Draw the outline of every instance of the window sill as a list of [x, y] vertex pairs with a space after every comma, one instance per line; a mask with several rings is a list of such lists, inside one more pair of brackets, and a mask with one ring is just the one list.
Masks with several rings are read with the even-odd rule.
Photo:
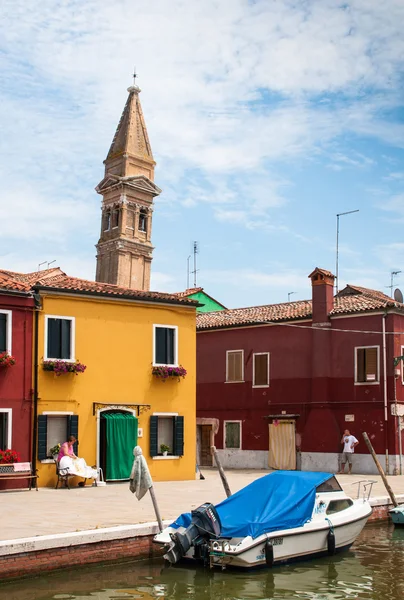
[[271, 386], [268, 384], [264, 385], [253, 385], [252, 388], [257, 389], [264, 388], [268, 388]]
[[163, 364], [153, 363], [152, 366], [155, 367], [170, 367], [175, 368], [179, 367], [179, 364], [175, 363], [176, 364]]
[[243, 380], [239, 380], [241, 381], [226, 381], [223, 383], [228, 384], [234, 384], [245, 383], [245, 381]]
[[175, 460], [180, 458], [179, 456], [175, 455], [169, 455], [165, 456], [153, 456], [152, 459], [155, 460], [168, 460], [173, 459]]
[[357, 386], [362, 386], [369, 385], [371, 386], [380, 385], [380, 381], [376, 381], [370, 382], [370, 381], [368, 382], [354, 382], [354, 385]]
[[76, 361], [76, 359], [72, 358], [69, 359], [53, 358], [46, 357], [42, 360], [47, 361], [59, 361], [69, 363], [75, 363]]
[[42, 465], [43, 464], [55, 464], [55, 461], [52, 459], [44, 459], [40, 461]]

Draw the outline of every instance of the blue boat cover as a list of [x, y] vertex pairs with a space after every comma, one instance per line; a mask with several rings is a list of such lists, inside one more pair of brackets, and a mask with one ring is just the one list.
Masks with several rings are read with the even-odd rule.
[[[311, 518], [315, 501], [316, 487], [335, 475], [321, 472], [277, 471], [258, 479], [220, 503], [216, 506], [222, 525], [221, 537], [244, 537], [249, 536], [255, 538], [265, 533], [286, 529], [290, 529], [302, 526]], [[179, 516], [171, 526], [175, 528], [182, 527], [188, 527], [191, 521], [191, 513], [185, 513]]]

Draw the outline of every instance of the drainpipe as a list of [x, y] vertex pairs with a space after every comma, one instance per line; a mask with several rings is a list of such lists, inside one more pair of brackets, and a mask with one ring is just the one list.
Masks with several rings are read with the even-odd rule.
[[386, 341], [386, 324], [387, 312], [382, 317], [382, 323], [383, 345], [383, 385], [384, 407], [385, 433], [385, 446], [386, 468], [386, 475], [390, 474], [389, 473], [389, 466], [388, 443], [388, 416], [387, 393], [387, 364]]
[[402, 475], [402, 448], [401, 427], [400, 418], [398, 414], [397, 395], [397, 385], [396, 368], [394, 362], [393, 376], [394, 374], [394, 399], [395, 405], [396, 425], [396, 429], [398, 437], [399, 447], [399, 474]]
[[33, 388], [33, 399], [34, 403], [33, 408], [33, 427], [32, 450], [32, 462], [33, 474], [36, 470], [37, 454], [37, 440], [38, 434], [37, 430], [38, 424], [37, 425], [38, 407], [38, 356], [39, 352], [38, 345], [39, 313], [40, 307], [40, 295], [36, 292], [34, 295], [35, 308], [34, 313], [34, 365]]

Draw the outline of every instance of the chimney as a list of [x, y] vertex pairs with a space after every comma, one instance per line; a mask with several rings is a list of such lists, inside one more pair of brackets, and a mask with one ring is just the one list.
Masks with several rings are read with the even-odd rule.
[[334, 284], [335, 276], [329, 271], [321, 269], [317, 267], [309, 276], [312, 283], [312, 319], [313, 323], [329, 323], [329, 314], [332, 310], [334, 306]]

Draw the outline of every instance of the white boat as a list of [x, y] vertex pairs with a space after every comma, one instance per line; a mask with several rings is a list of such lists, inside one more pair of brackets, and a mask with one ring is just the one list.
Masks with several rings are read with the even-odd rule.
[[154, 537], [154, 542], [164, 546], [166, 551], [164, 558], [173, 564], [181, 560], [197, 561], [209, 566], [234, 567], [246, 569], [268, 566], [333, 554], [349, 549], [362, 530], [372, 512], [367, 498], [353, 500], [344, 492], [333, 474], [290, 471], [275, 471], [255, 481], [216, 506], [206, 503], [189, 514], [183, 514], [172, 524]]

